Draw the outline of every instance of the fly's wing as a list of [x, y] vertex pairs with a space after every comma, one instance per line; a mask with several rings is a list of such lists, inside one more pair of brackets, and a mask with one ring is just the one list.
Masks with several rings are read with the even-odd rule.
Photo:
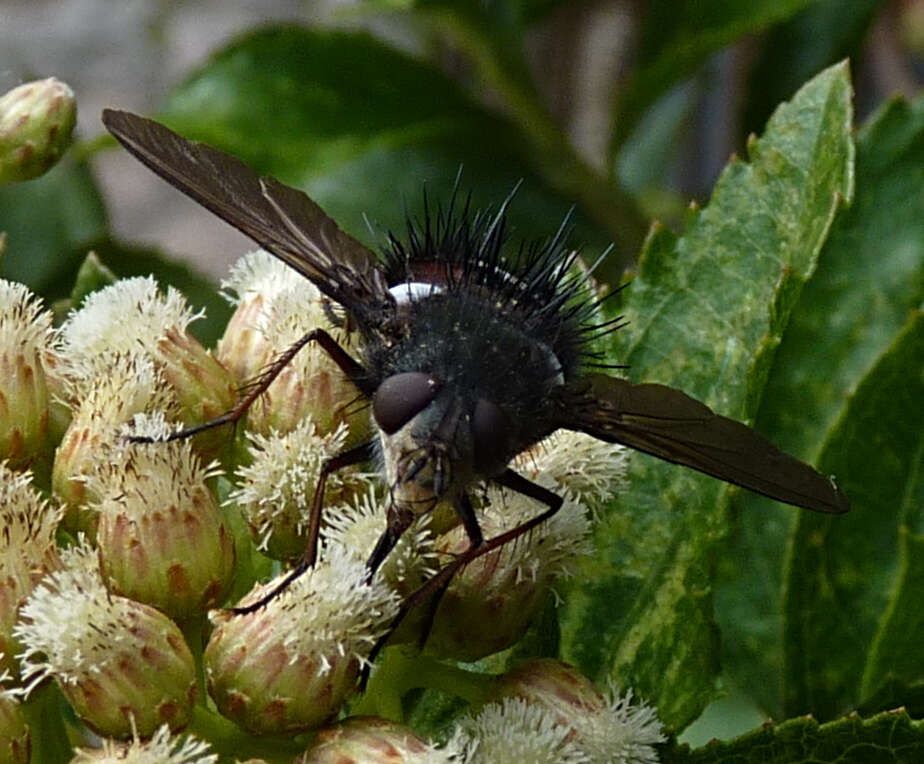
[[105, 109], [101, 119], [111, 134], [131, 153], [161, 177], [251, 238], [264, 248], [311, 280], [324, 294], [344, 307], [365, 327], [376, 326], [391, 303], [384, 278], [371, 251], [346, 233], [307, 195], [270, 177], [261, 177], [238, 159], [205, 144], [187, 140], [161, 124], [128, 112]]
[[597, 374], [590, 374], [559, 389], [554, 402], [558, 427], [584, 432], [602, 440], [619, 443], [670, 462], [686, 466], [785, 503], [827, 513], [843, 513], [849, 508], [847, 499], [830, 478], [823, 476], [810, 466], [778, 449], [760, 434], [740, 422], [718, 415], [705, 405], [678, 390], [658, 384], [633, 384], [623, 379]]

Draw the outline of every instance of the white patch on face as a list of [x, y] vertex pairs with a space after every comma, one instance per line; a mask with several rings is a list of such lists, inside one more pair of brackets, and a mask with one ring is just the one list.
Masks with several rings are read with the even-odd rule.
[[437, 285], [423, 282], [405, 282], [390, 288], [389, 292], [399, 306], [407, 304], [441, 292], [443, 288]]

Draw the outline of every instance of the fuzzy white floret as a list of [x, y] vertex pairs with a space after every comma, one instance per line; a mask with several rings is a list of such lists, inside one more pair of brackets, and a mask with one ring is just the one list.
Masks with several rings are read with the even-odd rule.
[[[505, 567], [516, 567], [516, 580], [537, 580], [540, 576], [550, 578], [568, 577], [574, 575], [578, 560], [594, 551], [590, 537], [591, 523], [583, 505], [567, 495], [564, 502], [557, 513], [534, 529], [503, 546], [499, 552], [504, 558]], [[491, 488], [488, 493], [489, 504], [478, 518], [486, 539], [511, 529], [537, 515], [536, 501], [520, 494]]]
[[128, 612], [137, 605], [124, 597], [111, 596], [104, 586], [98, 567], [97, 551], [86, 545], [78, 545], [62, 552], [63, 569], [48, 575], [29, 597], [20, 612], [21, 619], [14, 629], [14, 635], [25, 647], [20, 657], [26, 676], [26, 695], [47, 676], [54, 675], [64, 682], [73, 681], [83, 675], [97, 671], [110, 655], [114, 644], [124, 644], [127, 638]]
[[4, 529], [0, 539], [0, 575], [4, 580], [17, 579], [21, 581], [31, 581], [47, 553], [54, 548], [56, 530], [63, 513], [61, 508], [53, 506], [39, 495], [33, 485], [31, 472], [17, 473], [9, 469], [5, 462], [0, 462], [0, 525]]
[[[266, 548], [272, 534], [275, 521], [281, 516], [296, 513], [296, 532], [302, 532], [307, 528], [316, 484], [324, 461], [343, 450], [348, 434], [348, 427], [341, 423], [333, 433], [319, 435], [310, 415], [306, 416], [293, 430], [283, 435], [275, 434], [264, 436], [258, 433], [249, 434], [251, 464], [240, 467], [237, 472], [239, 484], [228, 499], [239, 504], [250, 520], [258, 529], [260, 549]], [[364, 482], [370, 484], [374, 476], [363, 473], [334, 473], [328, 476], [327, 491], [333, 492], [350, 483]]]
[[174, 402], [174, 397], [163, 377], [150, 357], [137, 351], [112, 356], [108, 359], [106, 373], [94, 379], [92, 385], [85, 389], [83, 382], [76, 382], [71, 388], [77, 403], [72, 427], [84, 426], [99, 431], [107, 428], [116, 427], [130, 420], [137, 412], [169, 409]]
[[[264, 307], [256, 318], [252, 328], [260, 332], [271, 347], [283, 348], [289, 346], [313, 329], [330, 324], [323, 310], [322, 295], [314, 284], [284, 263], [263, 250], [257, 250], [246, 255], [234, 265], [227, 279], [221, 283], [226, 298], [233, 304], [239, 305], [250, 297], [258, 296]], [[300, 353], [293, 363], [299, 363], [300, 356], [307, 356], [311, 353]]]
[[11, 350], [37, 349], [49, 345], [53, 336], [52, 319], [51, 313], [43, 310], [38, 299], [25, 285], [0, 279], [0, 342], [2, 346]]
[[209, 753], [209, 745], [190, 736], [176, 737], [172, 735], [168, 726], [164, 725], [157, 730], [149, 740], [143, 741], [136, 737], [129, 745], [119, 741], [105, 740], [100, 749], [84, 750], [77, 750], [70, 764], [215, 764], [218, 760], [218, 755]]
[[88, 296], [81, 308], [71, 315], [61, 328], [62, 354], [67, 361], [69, 376], [78, 379], [88, 379], [104, 375], [108, 360], [112, 355], [136, 352], [141, 349], [149, 353], [153, 352], [157, 343], [169, 329], [185, 331], [190, 323], [203, 315], [192, 311], [182, 294], [174, 288], [168, 288], [165, 294], [160, 293], [154, 277], [136, 277], [119, 281]]
[[[366, 493], [354, 500], [352, 504], [333, 508], [325, 513], [325, 523], [322, 535], [325, 544], [337, 544], [350, 551], [360, 560], [367, 560], [386, 527], [386, 505], [372, 484]], [[392, 584], [410, 579], [423, 580], [437, 573], [437, 557], [433, 549], [433, 534], [429, 527], [431, 516], [427, 514], [418, 517], [409, 529], [403, 534], [382, 565], [381, 573]]]
[[531, 479], [556, 492], [564, 492], [594, 510], [604, 503], [625, 484], [629, 452], [627, 448], [618, 444], [604, 442], [584, 433], [565, 430], [560, 430], [517, 458], [513, 467]]
[[[367, 582], [367, 567], [353, 553], [337, 545], [321, 549], [321, 559], [317, 564], [295, 580], [288, 588], [264, 606], [267, 619], [287, 624], [286, 629], [279, 636], [293, 663], [301, 658], [310, 658], [317, 661], [319, 674], [329, 671], [329, 656], [354, 657], [361, 661], [378, 638], [383, 635], [398, 612], [400, 598], [379, 579]], [[277, 582], [269, 582], [267, 590], [272, 589]]]
[[[152, 508], [188, 505], [201, 489], [206, 481], [222, 474], [217, 462], [203, 466], [189, 439], [162, 442], [181, 425], [169, 424], [161, 411], [150, 415], [136, 413], [131, 423], [123, 426], [120, 432], [121, 437], [102, 449], [105, 457], [86, 478], [87, 488], [97, 498], [92, 505], [99, 511], [117, 511], [131, 518], [144, 515]], [[159, 442], [149, 443], [130, 442], [125, 435], [149, 437]]]
[[519, 764], [523, 762], [555, 762], [559, 764], [588, 764], [592, 760], [569, 740], [571, 729], [559, 723], [553, 714], [540, 706], [530, 704], [519, 698], [507, 698], [499, 703], [490, 703], [484, 706], [476, 716], [465, 719], [461, 722], [462, 735], [467, 741], [465, 757], [466, 764]]
[[580, 716], [573, 721], [581, 749], [589, 754], [593, 762], [603, 764], [609, 762], [616, 764], [657, 764], [658, 758], [654, 745], [666, 741], [655, 709], [643, 702], [632, 704], [632, 689], [622, 692], [611, 681], [608, 690], [607, 707], [602, 712]]
[[232, 266], [227, 277], [221, 283], [222, 294], [233, 305], [238, 305], [247, 294], [259, 294], [270, 300], [282, 292], [300, 290], [307, 299], [317, 299], [321, 294], [309, 280], [274, 256], [262, 249], [258, 249], [243, 256]]

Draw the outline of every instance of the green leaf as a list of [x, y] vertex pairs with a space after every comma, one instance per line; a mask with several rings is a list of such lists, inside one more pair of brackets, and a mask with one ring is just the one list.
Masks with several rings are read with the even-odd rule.
[[651, 189], [659, 189], [672, 162], [676, 161], [673, 148], [685, 137], [689, 127], [690, 116], [699, 95], [697, 89], [688, 84], [679, 86], [664, 95], [645, 113], [631, 139], [624, 144], [618, 158], [616, 170], [621, 186], [636, 195], [640, 195]]
[[[172, 94], [161, 114], [179, 132], [240, 156], [256, 169], [304, 189], [350, 233], [371, 244], [364, 214], [380, 229], [404, 232], [405, 209], [416, 215], [422, 208], [421, 188], [425, 185], [432, 200], [449, 198], [458, 170], [463, 167], [462, 192], [472, 191], [475, 205], [498, 204], [521, 178], [525, 180], [510, 214], [514, 235], [528, 237], [552, 233], [572, 202], [551, 192], [524, 160], [524, 141], [508, 124], [477, 106], [449, 78], [364, 34], [278, 27], [249, 35], [221, 52]], [[579, 213], [575, 220], [575, 240], [585, 242], [591, 252], [609, 244], [608, 237]]]
[[903, 707], [915, 718], [924, 718], [924, 681], [909, 681], [899, 676], [892, 676], [877, 687], [874, 692], [866, 697], [862, 705], [857, 709], [860, 714], [869, 714], [884, 709]]
[[[804, 281], [809, 277], [836, 210], [852, 190], [851, 94], [846, 64], [822, 72], [775, 112], [762, 139], [751, 146], [751, 163], [732, 162], [721, 175], [709, 206], [695, 215], [682, 239], [658, 230], [650, 238], [625, 304], [629, 327], [617, 333], [622, 346], [614, 357], [631, 365], [633, 379], [674, 384], [727, 415], [741, 418], [753, 413], [765, 381], [769, 360]], [[609, 674], [658, 706], [660, 719], [679, 728], [693, 720], [713, 695], [718, 653], [717, 636], [712, 619], [712, 575], [719, 543], [727, 530], [727, 488], [719, 482], [638, 454], [632, 459], [631, 484], [596, 527], [597, 559], [586, 564], [579, 578], [584, 589], [570, 591], [563, 613], [563, 644], [566, 656], [595, 678]]]
[[820, 724], [810, 717], [792, 719], [777, 725], [768, 723], [754, 731], [728, 742], [714, 741], [693, 751], [685, 746], [664, 747], [659, 752], [661, 764], [910, 764], [924, 760], [924, 722], [912, 720], [903, 709], [864, 719], [854, 715], [825, 724]]
[[712, 53], [744, 35], [752, 34], [790, 17], [810, 4], [813, 0], [742, 0], [732, 3], [721, 0], [656, 0], [646, 3], [636, 68], [620, 96], [614, 144], [618, 147], [636, 127], [643, 113], [669, 87], [688, 76]]
[[[480, 0], [469, 0], [470, 12], [476, 12], [483, 16], [491, 25], [501, 28], [516, 29], [521, 33], [530, 25], [539, 21], [558, 6], [563, 4], [564, 0], [503, 0], [499, 2], [484, 2]], [[452, 7], [458, 7], [467, 4], [458, 0], [421, 0], [415, 4], [420, 8], [427, 8], [435, 6]]]
[[[924, 97], [912, 105], [894, 100], [869, 121], [857, 137], [857, 190], [854, 202], [835, 222], [814, 276], [806, 285], [776, 355], [757, 419], [757, 428], [785, 449], [812, 461], [843, 409], [847, 398], [906, 321], [908, 312], [924, 302], [924, 197], [920, 167], [924, 166]], [[781, 591], [786, 540], [796, 519], [791, 510], [742, 491], [735, 502], [742, 513], [729, 558], [724, 561], [716, 605], [723, 636], [723, 658], [730, 681], [751, 693], [772, 716], [782, 715], [780, 671], [782, 664]]]
[[[924, 682], [924, 657], [920, 648], [920, 636], [924, 631], [924, 611], [921, 607], [921, 594], [924, 589], [924, 533], [911, 531], [906, 523], [900, 527], [899, 541], [900, 549], [898, 574], [888, 607], [881, 620], [866, 662], [861, 687], [861, 696], [865, 699], [875, 696], [883, 686], [898, 682], [908, 686], [921, 686]], [[918, 452], [914, 454], [912, 468], [915, 472], [909, 479], [906, 494], [918, 509], [924, 505], [924, 485], [921, 480], [924, 463], [921, 447], [924, 442], [920, 437]]]
[[42, 177], [27, 182], [15, 184], [0, 189], [0, 231], [7, 231], [7, 251], [0, 261], [0, 277], [24, 283], [37, 293], [49, 298], [69, 296], [76, 272], [94, 243], [105, 236], [107, 228], [105, 211], [97, 188], [86, 164], [66, 158]]
[[921, 576], [922, 468], [924, 464], [924, 381], [924, 314], [917, 310], [893, 343], [859, 385], [822, 452], [819, 468], [836, 476], [853, 503], [852, 512], [840, 519], [801, 515], [796, 526], [787, 576], [784, 603], [784, 709], [788, 714], [809, 710], [826, 719], [858, 703], [894, 674], [909, 683], [924, 680], [924, 656], [919, 648], [918, 632], [910, 633], [904, 630], [921, 625]]
[[78, 271], [69, 301], [71, 306], [79, 307], [88, 295], [114, 283], [117, 278], [113, 272], [101, 262], [97, 253], [92, 251], [85, 258]]

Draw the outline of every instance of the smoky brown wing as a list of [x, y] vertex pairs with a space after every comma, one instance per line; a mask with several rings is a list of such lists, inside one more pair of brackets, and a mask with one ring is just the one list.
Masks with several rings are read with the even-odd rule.
[[131, 153], [161, 177], [251, 238], [268, 251], [307, 277], [326, 295], [343, 306], [362, 322], [364, 315], [374, 322], [377, 309], [390, 302], [385, 282], [372, 252], [344, 231], [307, 195], [270, 177], [261, 177], [240, 160], [205, 144], [188, 140], [155, 121], [124, 111], [105, 109], [101, 119], [111, 134]]
[[597, 374], [591, 374], [561, 389], [557, 399], [559, 427], [585, 432], [599, 439], [618, 443], [665, 460], [691, 468], [782, 502], [825, 513], [843, 513], [849, 508], [847, 499], [830, 478], [823, 476], [812, 467], [782, 451], [754, 430], [739, 422], [717, 414], [705, 405], [678, 390], [658, 384], [633, 384], [623, 379]]

